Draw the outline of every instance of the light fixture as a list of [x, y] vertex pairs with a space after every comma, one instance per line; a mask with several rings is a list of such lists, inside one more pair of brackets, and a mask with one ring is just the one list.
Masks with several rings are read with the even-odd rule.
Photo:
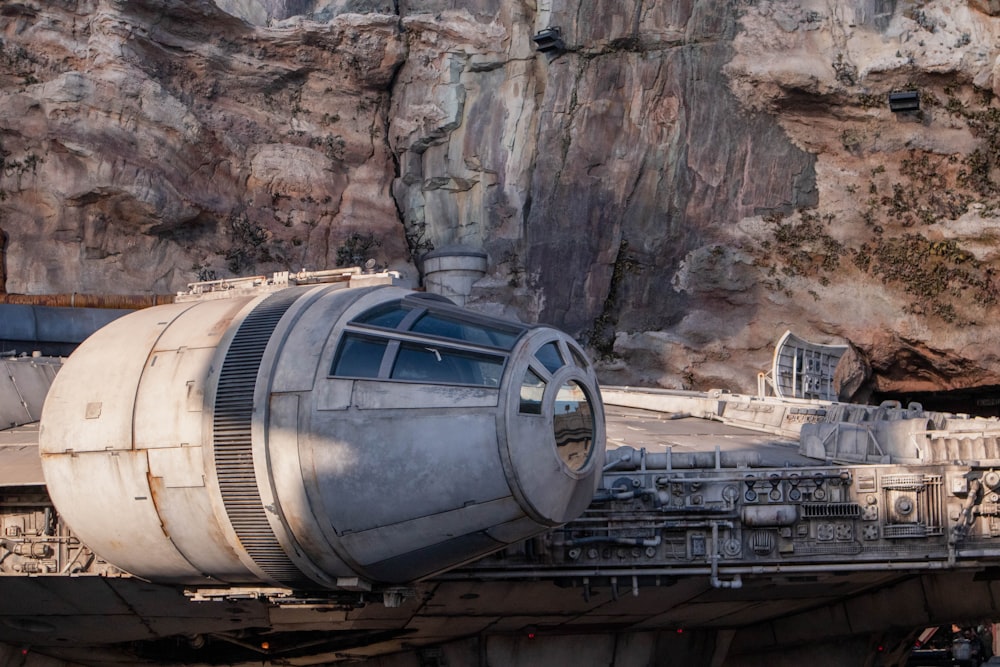
[[544, 53], [553, 53], [557, 54], [565, 51], [565, 44], [563, 40], [560, 27], [550, 26], [535, 34], [532, 38], [537, 50]]
[[920, 109], [919, 91], [915, 90], [893, 92], [889, 93], [889, 107], [892, 112], [899, 112], [916, 111]]

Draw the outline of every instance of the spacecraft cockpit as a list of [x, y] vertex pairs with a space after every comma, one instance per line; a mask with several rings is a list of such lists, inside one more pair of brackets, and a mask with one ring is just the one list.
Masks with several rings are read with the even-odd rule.
[[299, 589], [329, 589], [413, 581], [456, 566], [576, 518], [589, 504], [600, 478], [604, 454], [603, 410], [594, 370], [575, 341], [558, 330], [488, 317], [456, 306], [444, 298], [387, 285], [352, 286], [342, 283], [291, 286], [222, 298], [194, 299], [138, 311], [113, 322], [82, 343], [57, 375], [43, 410], [40, 448], [47, 485], [56, 508], [78, 536], [104, 558], [132, 574], [159, 582], [232, 585], [256, 583]]

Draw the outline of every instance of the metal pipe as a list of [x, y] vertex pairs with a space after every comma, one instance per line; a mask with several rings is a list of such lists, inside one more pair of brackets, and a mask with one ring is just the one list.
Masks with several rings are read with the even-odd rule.
[[[635, 527], [646, 530], [653, 529], [661, 529], [672, 530], [692, 528], [709, 528], [709, 519], [705, 518], [691, 519], [659, 520], [653, 521], [638, 517], [635, 521], [641, 525], [628, 524]], [[581, 529], [581, 524], [600, 524], [601, 528], [591, 528], [595, 530], [603, 529], [608, 519], [602, 516], [596, 517], [590, 517], [584, 516], [563, 527], [563, 532]], [[734, 519], [738, 518], [737, 512], [725, 512], [718, 510], [720, 514], [725, 514], [725, 518]], [[626, 526], [617, 526], [616, 529], [621, 530]], [[701, 511], [693, 514], [703, 514]]]
[[596, 494], [592, 499], [592, 503], [599, 503], [608, 502], [612, 500], [625, 500], [632, 499], [636, 496], [636, 492], [631, 490], [625, 491], [615, 491], [615, 489], [622, 487], [614, 487], [610, 492]]
[[[80, 544], [80, 542], [75, 536], [50, 536], [52, 537], [47, 537], [42, 541], [55, 543], [58, 542], [66, 543], [72, 546]], [[38, 541], [36, 540], [30, 540], [26, 537], [19, 538], [7, 538], [0, 541], [0, 547], [5, 543], [13, 544], [14, 543], [20, 543], [32, 541]]]
[[655, 489], [642, 489], [619, 491], [615, 489], [620, 489], [624, 487], [614, 487], [606, 493], [596, 494], [593, 498], [592, 503], [600, 503], [609, 502], [613, 500], [627, 500], [632, 499], [638, 496], [651, 496], [655, 507], [660, 507], [660, 503], [658, 493]]
[[9, 366], [7, 369], [7, 374], [11, 385], [14, 389], [18, 399], [21, 405], [24, 409], [27, 416], [28, 422], [37, 421], [37, 419], [32, 414], [28, 404], [18, 386], [15, 377], [11, 374]]
[[77, 293], [63, 294], [16, 294], [0, 293], [0, 304], [9, 304], [77, 308], [99, 308], [135, 310], [174, 302], [176, 295], [170, 294], [131, 295], [97, 294], [81, 294]]
[[636, 451], [634, 448], [625, 446], [613, 451], [622, 453], [617, 459], [607, 462], [602, 469], [605, 473], [613, 469], [628, 470], [635, 470], [635, 467], [629, 468], [624, 467], [620, 468], [616, 467], [621, 464], [631, 463], [633, 456]]
[[626, 446], [609, 451], [609, 456], [619, 453], [617, 458], [604, 465], [604, 472], [617, 471], [635, 471], [642, 465], [647, 469], [671, 471], [681, 469], [727, 470], [750, 467], [761, 467], [761, 455], [757, 452], [722, 452], [721, 450], [675, 454], [669, 446], [665, 452], [647, 452]]
[[711, 521], [712, 546], [710, 559], [711, 563], [711, 571], [710, 582], [713, 588], [727, 588], [738, 589], [742, 587], [742, 579], [740, 574], [735, 574], [731, 580], [721, 580], [719, 576], [719, 561], [720, 557], [719, 538], [718, 533], [720, 524], [732, 529], [733, 525], [732, 522], [725, 522]]
[[[850, 473], [846, 471], [842, 471], [835, 473], [824, 473], [814, 474], [791, 472], [793, 473], [775, 474], [764, 476], [757, 476], [750, 474], [735, 481], [761, 483], [768, 483], [772, 481], [793, 481], [797, 484], [808, 482], [837, 480], [843, 483], [849, 483], [851, 479]], [[726, 480], [725, 476], [709, 477], [673, 477], [666, 475], [661, 475], [654, 480], [656, 484], [661, 486], [673, 483], [677, 484], [697, 482], [704, 483], [715, 483]]]
[[979, 479], [973, 479], [969, 484], [968, 496], [950, 532], [948, 542], [948, 564], [954, 566], [957, 558], [957, 547], [966, 537], [968, 530], [975, 518], [972, 510], [979, 498], [982, 485]]
[[[752, 575], [809, 574], [843, 572], [889, 571], [898, 572], [954, 569], [942, 561], [911, 561], [901, 562], [881, 561], [868, 564], [819, 563], [806, 565], [784, 564], [745, 566], [719, 566], [719, 575]], [[498, 580], [528, 578], [607, 577], [612, 576], [610, 572], [599, 568], [579, 569], [559, 569], [549, 570], [534, 568], [482, 571], [453, 571], [434, 577], [434, 581], [483, 579]], [[669, 568], [632, 568], [616, 571], [615, 576], [665, 576], [670, 577], [711, 575], [711, 567], [697, 567]], [[984, 567], [988, 564], [976, 561], [964, 561], [963, 568]], [[989, 557], [1000, 557], [999, 551]]]
[[76, 562], [79, 558], [82, 553], [83, 553], [83, 549], [78, 549], [73, 557], [64, 567], [60, 568], [60, 571], [65, 574], [69, 572], [71, 568]]
[[657, 535], [653, 538], [643, 538], [639, 537], [633, 538], [605, 536], [591, 536], [568, 540], [564, 542], [564, 546], [570, 547], [596, 543], [605, 543], [626, 546], [645, 546], [652, 547], [659, 546], [662, 542], [662, 536]]

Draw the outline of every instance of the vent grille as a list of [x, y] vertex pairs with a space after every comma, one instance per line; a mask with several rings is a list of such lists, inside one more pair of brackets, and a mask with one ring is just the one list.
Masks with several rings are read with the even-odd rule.
[[757, 530], [751, 534], [751, 548], [753, 552], [759, 556], [765, 556], [770, 554], [774, 549], [776, 541], [774, 537], [770, 532]]
[[922, 489], [925, 484], [925, 476], [920, 474], [891, 474], [882, 476], [882, 488], [889, 490], [915, 490]]
[[817, 542], [795, 543], [795, 553], [801, 555], [856, 555], [862, 553], [864, 549], [858, 542], [850, 541], [852, 542], [834, 542], [830, 543], [826, 542], [818, 543]]
[[891, 517], [891, 522], [883, 525], [883, 537], [888, 538], [920, 538], [944, 535], [945, 509], [942, 494], [942, 475], [924, 475], [906, 474], [904, 475], [887, 475], [882, 477], [883, 497], [883, 507], [892, 508], [902, 499], [907, 500], [912, 509], [902, 516], [896, 515]]
[[912, 524], [894, 524], [884, 525], [882, 529], [884, 537], [888, 539], [909, 538], [922, 538], [928, 536], [928, 531], [926, 526], [922, 524], [910, 523]]
[[229, 519], [243, 547], [257, 565], [274, 580], [294, 587], [302, 585], [307, 580], [281, 547], [268, 521], [257, 484], [252, 453], [251, 430], [254, 407], [253, 402], [257, 376], [265, 349], [281, 317], [301, 294], [300, 290], [283, 290], [268, 297], [250, 312], [236, 332], [220, 370], [213, 417], [213, 443], [215, 462], [222, 498]]
[[861, 509], [859, 504], [855, 503], [807, 503], [802, 505], [804, 518], [857, 518], [861, 516]]

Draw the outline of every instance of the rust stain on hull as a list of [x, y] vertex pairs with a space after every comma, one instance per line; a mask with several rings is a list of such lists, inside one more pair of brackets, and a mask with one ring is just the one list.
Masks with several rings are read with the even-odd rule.
[[132, 295], [82, 294], [75, 293], [67, 294], [31, 295], [0, 293], [0, 304], [32, 305], [37, 306], [92, 308], [123, 309], [135, 310], [160, 305], [173, 303], [176, 299], [173, 294]]

